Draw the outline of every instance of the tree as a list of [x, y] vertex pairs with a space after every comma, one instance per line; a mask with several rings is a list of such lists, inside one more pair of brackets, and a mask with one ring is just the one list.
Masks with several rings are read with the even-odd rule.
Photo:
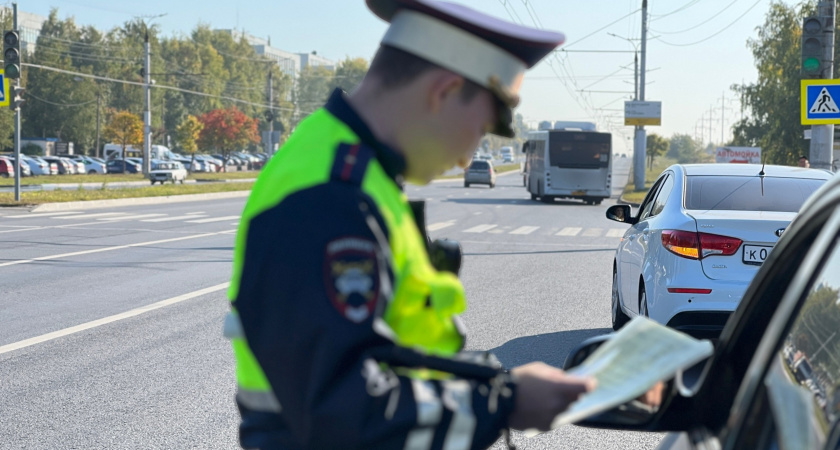
[[[333, 72], [322, 66], [308, 66], [300, 71], [295, 99], [295, 102], [299, 111], [299, 120], [301, 120], [315, 111], [324, 105], [330, 94], [330, 89], [333, 84]], [[298, 125], [294, 122], [293, 126]]]
[[123, 172], [125, 172], [125, 166], [126, 150], [127, 146], [138, 146], [143, 144], [143, 123], [139, 117], [127, 111], [118, 111], [113, 114], [105, 128], [104, 135], [107, 139], [121, 145], [122, 151]]
[[356, 88], [361, 82], [368, 70], [368, 62], [363, 58], [352, 58], [347, 57], [345, 60], [340, 62], [337, 67], [335, 72], [333, 85], [346, 91], [349, 92]]
[[648, 159], [649, 171], [653, 168], [654, 159], [664, 155], [669, 148], [669, 141], [663, 137], [656, 134], [652, 134], [647, 137], [646, 146], [646, 152]]
[[176, 141], [183, 152], [191, 155], [191, 160], [190, 169], [192, 169], [195, 159], [195, 154], [198, 148], [197, 143], [204, 125], [194, 115], [189, 115], [176, 127]]
[[813, 3], [797, 6], [774, 2], [770, 6], [763, 26], [757, 28], [758, 37], [748, 41], [748, 47], [752, 50], [759, 79], [753, 84], [734, 85], [732, 89], [740, 95], [745, 115], [733, 128], [734, 136], [733, 145], [761, 147], [763, 154], [770, 163], [795, 165], [798, 155], [808, 152], [808, 143], [802, 139], [804, 128], [800, 123], [800, 103], [801, 25], [802, 17], [810, 14], [814, 8]]
[[704, 152], [702, 145], [687, 134], [674, 134], [670, 139], [669, 147], [667, 152], [667, 156], [676, 159], [678, 163], [696, 163], [709, 161], [710, 156]]
[[203, 125], [198, 142], [202, 147], [211, 148], [222, 152], [224, 170], [226, 170], [229, 152], [233, 150], [240, 150], [251, 144], [256, 144], [260, 142], [258, 130], [258, 120], [249, 117], [235, 107], [224, 109], [217, 109], [204, 114], [198, 119]]

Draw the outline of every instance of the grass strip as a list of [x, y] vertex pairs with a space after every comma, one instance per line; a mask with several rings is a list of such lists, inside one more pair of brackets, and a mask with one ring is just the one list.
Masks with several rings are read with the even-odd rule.
[[[22, 186], [32, 185], [53, 184], [107, 183], [121, 182], [148, 181], [143, 174], [78, 174], [76, 175], [49, 175], [24, 177], [20, 180]], [[188, 174], [188, 179], [214, 181], [232, 179], [242, 179], [255, 178], [259, 175], [259, 171], [236, 171], [234, 172], [202, 173], [194, 173]], [[14, 178], [0, 178], [0, 186], [14, 186]]]
[[250, 190], [254, 182], [236, 183], [193, 184], [189, 185], [163, 185], [135, 188], [80, 190], [68, 190], [21, 192], [21, 202], [14, 202], [14, 193], [0, 193], [0, 206], [17, 206], [34, 205], [47, 203], [115, 199], [182, 195]]
[[653, 168], [646, 168], [645, 177], [645, 188], [640, 190], [635, 189], [635, 185], [633, 179], [633, 167], [631, 166], [630, 172], [631, 176], [628, 178], [628, 182], [620, 198], [622, 201], [633, 204], [640, 204], [643, 200], [652, 185], [663, 171], [676, 162], [674, 159], [661, 157], [654, 162]]

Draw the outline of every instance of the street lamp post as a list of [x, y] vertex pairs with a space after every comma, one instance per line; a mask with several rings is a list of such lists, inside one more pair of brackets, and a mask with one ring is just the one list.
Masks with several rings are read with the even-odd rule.
[[97, 105], [96, 128], [96, 147], [94, 153], [96, 157], [101, 158], [100, 135], [100, 121], [101, 99], [101, 87], [97, 82]]

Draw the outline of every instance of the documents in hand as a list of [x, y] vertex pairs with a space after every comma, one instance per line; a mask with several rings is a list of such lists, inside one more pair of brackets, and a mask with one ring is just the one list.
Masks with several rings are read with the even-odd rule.
[[582, 376], [593, 376], [597, 381], [597, 388], [582, 396], [563, 413], [557, 416], [552, 424], [552, 428], [579, 421], [585, 418], [608, 410], [641, 396], [658, 382], [672, 378], [679, 369], [687, 368], [701, 361], [713, 353], [713, 347], [710, 341], [701, 341], [646, 318], [636, 317], [602, 345], [580, 365], [566, 373]]

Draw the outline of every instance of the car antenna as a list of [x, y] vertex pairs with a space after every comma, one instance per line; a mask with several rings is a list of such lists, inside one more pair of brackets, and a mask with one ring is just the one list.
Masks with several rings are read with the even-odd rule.
[[760, 170], [759, 174], [761, 185], [761, 195], [763, 198], [764, 194], [764, 182], [765, 170], [764, 172], [766, 161], [766, 153], [763, 158], [761, 172]]

